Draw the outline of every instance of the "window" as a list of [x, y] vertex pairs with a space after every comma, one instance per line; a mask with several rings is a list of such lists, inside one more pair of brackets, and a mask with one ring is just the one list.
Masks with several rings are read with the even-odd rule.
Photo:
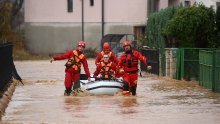
[[218, 2], [216, 4], [218, 8], [220, 6], [220, 2]]
[[170, 6], [174, 6], [178, 5], [179, 1], [177, 0], [169, 0], [168, 3], [169, 8]]
[[189, 2], [191, 1], [186, 0], [184, 4], [186, 7], [189, 7], [191, 3]]
[[137, 40], [143, 40], [143, 39], [145, 35], [145, 30], [146, 26], [134, 26], [134, 35], [136, 36]]
[[160, 0], [148, 0], [148, 16], [152, 13], [160, 11], [159, 10], [159, 4]]
[[90, 0], [90, 6], [94, 6], [94, 0]]
[[73, 12], [73, 0], [67, 0], [67, 11], [69, 12]]

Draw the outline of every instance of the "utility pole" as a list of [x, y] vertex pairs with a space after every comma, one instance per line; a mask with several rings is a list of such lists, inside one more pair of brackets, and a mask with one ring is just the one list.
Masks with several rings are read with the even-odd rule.
[[102, 22], [101, 20], [102, 26], [102, 39], [104, 36], [104, 22], [105, 24], [104, 16], [105, 18], [104, 13], [104, 0], [102, 0]]
[[82, 8], [82, 39], [84, 42], [84, 0], [82, 0], [82, 6], [81, 4]]

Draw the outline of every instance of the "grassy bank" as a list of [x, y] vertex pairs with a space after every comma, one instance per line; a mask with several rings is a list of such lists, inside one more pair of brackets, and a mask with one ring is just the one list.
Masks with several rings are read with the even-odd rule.
[[13, 49], [13, 59], [16, 60], [39, 60], [50, 59], [50, 57], [46, 55], [40, 55], [32, 54], [27, 50], [25, 48], [23, 44], [23, 42], [15, 42], [17, 43], [12, 43], [14, 44]]
[[13, 44], [13, 60], [40, 60], [49, 59], [51, 58], [47, 55], [39, 55], [33, 54], [25, 48], [24, 42], [23, 38], [21, 34], [17, 33], [18, 34], [11, 34], [7, 36], [8, 41], [12, 42]]

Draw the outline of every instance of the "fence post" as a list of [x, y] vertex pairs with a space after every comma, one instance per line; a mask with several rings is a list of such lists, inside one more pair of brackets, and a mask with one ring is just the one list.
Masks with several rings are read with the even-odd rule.
[[180, 75], [180, 79], [183, 80], [184, 78], [184, 54], [185, 50], [186, 49], [182, 48], [180, 50], [180, 70], [181, 74]]
[[177, 57], [176, 64], [176, 79], [179, 80], [180, 78], [180, 55], [181, 57], [180, 53], [180, 49], [178, 49], [176, 55], [177, 56], [176, 59]]
[[212, 65], [213, 63], [212, 68], [212, 78], [211, 76], [212, 82], [212, 91], [216, 91], [216, 82], [215, 78], [216, 68], [216, 50], [213, 50], [213, 61]]

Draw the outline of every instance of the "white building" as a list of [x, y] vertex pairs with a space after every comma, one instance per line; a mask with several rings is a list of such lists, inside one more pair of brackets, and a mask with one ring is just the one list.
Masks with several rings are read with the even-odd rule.
[[[103, 36], [107, 34], [134, 34], [139, 38], [144, 35], [148, 15], [153, 12], [158, 11], [169, 6], [177, 5], [181, 3], [187, 6], [192, 4], [197, 0], [25, 0], [25, 6], [24, 4], [25, 14], [25, 35], [26, 41], [25, 45], [31, 52], [36, 53], [44, 54], [55, 53], [61, 53], [76, 46], [76, 45], [79, 40], [85, 40], [87, 43], [87, 47], [100, 49], [100, 43]], [[215, 7], [216, 5], [216, 1], [220, 1], [220, 0], [203, 0], [206, 4]]]
[[133, 34], [135, 30], [140, 30], [146, 25], [147, 15], [147, 0], [25, 0], [25, 27], [26, 47], [34, 53], [60, 53], [65, 51], [76, 46], [76, 43], [80, 40], [85, 40], [88, 47], [95, 48], [99, 49], [102, 35], [115, 33], [126, 34]]

